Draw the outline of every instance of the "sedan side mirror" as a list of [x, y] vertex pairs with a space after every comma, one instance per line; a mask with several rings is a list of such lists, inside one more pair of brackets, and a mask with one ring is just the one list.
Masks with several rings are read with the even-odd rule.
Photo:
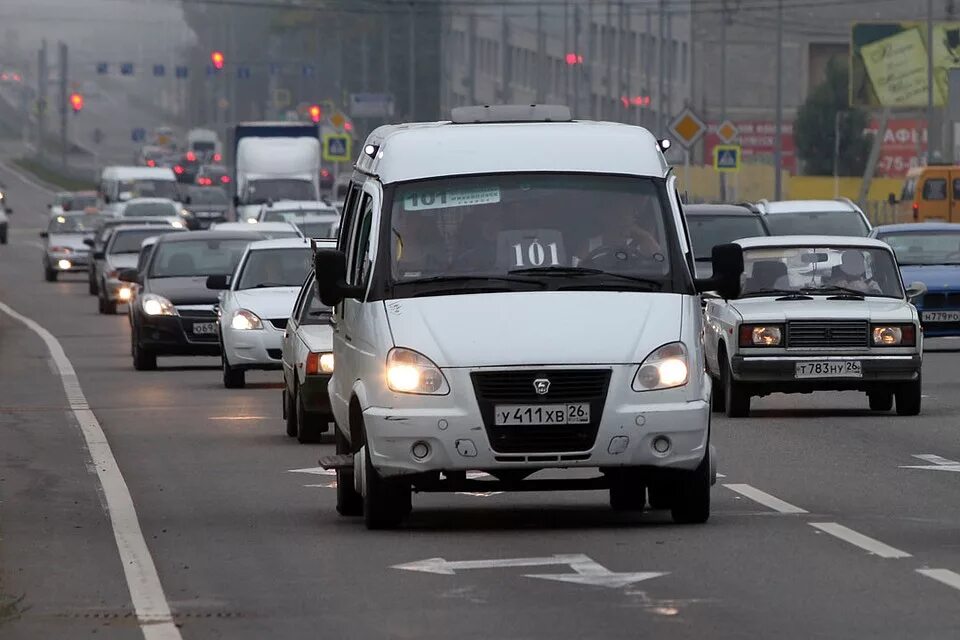
[[924, 282], [916, 281], [907, 286], [906, 293], [907, 299], [912, 302], [926, 294], [928, 289]]
[[49, 233], [46, 231], [41, 231], [39, 234], [40, 237], [45, 239], [49, 237]]
[[744, 269], [743, 253], [741, 245], [734, 243], [713, 246], [712, 257], [713, 273], [711, 277], [696, 280], [696, 287], [699, 292], [716, 292], [720, 298], [727, 299], [736, 298], [740, 292], [740, 279]]
[[894, 205], [897, 203], [897, 199], [895, 194], [893, 193], [889, 193], [888, 196], [888, 202], [890, 205]]
[[207, 277], [206, 284], [206, 288], [214, 290], [225, 290], [229, 288], [228, 275], [212, 275]]
[[118, 279], [122, 282], [141, 284], [141, 279], [138, 270], [133, 268], [128, 268], [119, 270], [118, 275]]
[[92, 247], [96, 244], [93, 238], [84, 238], [82, 242], [83, 242], [83, 244], [87, 246]]
[[363, 288], [346, 284], [346, 257], [344, 252], [334, 249], [317, 249], [314, 253], [314, 259], [315, 281], [318, 293], [323, 303], [328, 306], [334, 306], [346, 298], [359, 298], [363, 293]]

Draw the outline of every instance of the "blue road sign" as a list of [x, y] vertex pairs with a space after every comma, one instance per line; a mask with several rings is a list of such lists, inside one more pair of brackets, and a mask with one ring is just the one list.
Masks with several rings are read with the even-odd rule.
[[120, 70], [122, 75], [127, 76], [133, 75], [134, 71], [134, 63], [130, 62], [120, 64]]
[[238, 79], [249, 79], [251, 75], [251, 69], [248, 67], [241, 66], [237, 68], [237, 75]]
[[182, 79], [187, 78], [189, 74], [189, 70], [187, 66], [175, 66], [175, 74], [176, 78]]
[[216, 74], [217, 70], [210, 64], [209, 63], [206, 67], [206, 72], [207, 76], [212, 76]]
[[131, 140], [134, 142], [143, 142], [146, 138], [146, 128], [134, 128], [131, 132]]
[[324, 160], [334, 162], [342, 162], [350, 160], [350, 150], [352, 137], [348, 134], [324, 134], [322, 138], [322, 155]]
[[153, 75], [156, 77], [165, 77], [165, 66], [162, 64], [153, 64]]
[[312, 77], [314, 73], [314, 69], [313, 65], [302, 65], [302, 75], [305, 77]]
[[108, 62], [98, 62], [96, 65], [96, 71], [98, 75], [107, 75], [109, 68]]
[[742, 149], [739, 145], [718, 145], [714, 147], [714, 168], [719, 172], [739, 172]]

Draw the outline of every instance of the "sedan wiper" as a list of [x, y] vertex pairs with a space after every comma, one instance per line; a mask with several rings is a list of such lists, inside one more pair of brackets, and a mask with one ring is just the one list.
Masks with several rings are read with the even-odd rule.
[[663, 282], [643, 277], [607, 271], [595, 268], [579, 267], [548, 266], [546, 267], [535, 267], [531, 268], [515, 269], [508, 272], [510, 274], [529, 274], [557, 276], [599, 276], [612, 277], [655, 287], [659, 290], [663, 288]]

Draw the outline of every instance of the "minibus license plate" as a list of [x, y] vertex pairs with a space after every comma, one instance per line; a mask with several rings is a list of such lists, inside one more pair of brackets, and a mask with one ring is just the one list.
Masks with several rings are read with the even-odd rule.
[[862, 377], [861, 361], [846, 360], [841, 361], [817, 361], [797, 362], [795, 366], [795, 378], [799, 379], [834, 378], [858, 378]]
[[590, 422], [590, 403], [572, 403], [568, 404], [520, 405], [495, 405], [495, 424], [499, 426], [522, 425], [546, 425], [585, 424]]

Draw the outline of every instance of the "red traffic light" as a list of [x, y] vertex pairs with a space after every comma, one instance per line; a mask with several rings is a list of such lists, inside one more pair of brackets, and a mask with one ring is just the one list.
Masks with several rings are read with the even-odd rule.
[[70, 94], [69, 101], [72, 109], [74, 113], [78, 113], [83, 109], [84, 105], [84, 100], [83, 96], [79, 93], [74, 93]]
[[213, 51], [210, 55], [211, 62], [213, 66], [216, 70], [220, 70], [224, 68], [225, 60], [224, 54], [220, 51]]
[[311, 105], [308, 110], [312, 122], [316, 123], [320, 122], [322, 115], [322, 108], [318, 105]]
[[565, 61], [568, 66], [582, 65], [584, 61], [583, 56], [579, 54], [571, 52], [565, 54]]

